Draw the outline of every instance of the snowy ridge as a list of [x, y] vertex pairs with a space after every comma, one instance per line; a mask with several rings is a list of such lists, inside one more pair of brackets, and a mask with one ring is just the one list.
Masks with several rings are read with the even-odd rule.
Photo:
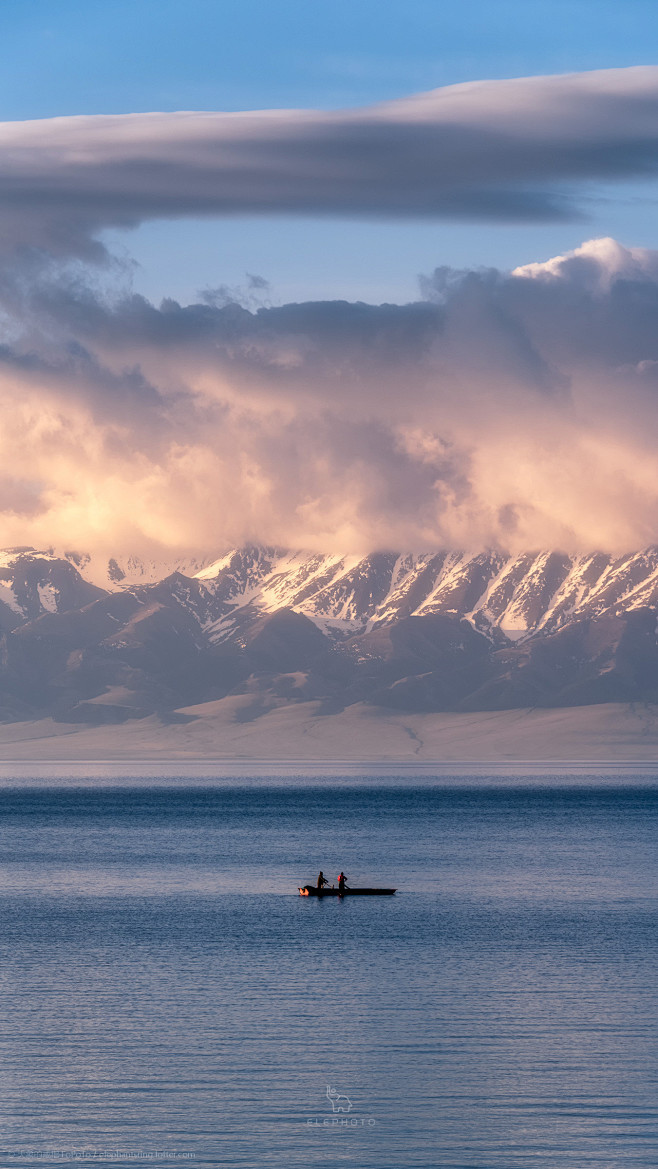
[[310, 618], [322, 632], [348, 637], [387, 626], [411, 616], [443, 615], [467, 620], [476, 631], [510, 644], [541, 634], [552, 633], [574, 621], [658, 605], [658, 548], [652, 547], [618, 557], [603, 553], [569, 555], [554, 551], [527, 552], [512, 556], [496, 551], [378, 552], [367, 555], [311, 552], [264, 546], [247, 546], [216, 557], [174, 557], [169, 561], [130, 556], [105, 558], [82, 553], [17, 548], [0, 553], [0, 605], [8, 628], [39, 616], [81, 607], [108, 593], [129, 593], [147, 604], [172, 601], [194, 621], [202, 639], [212, 643], [224, 641], [244, 615], [270, 614], [286, 608]]
[[288, 607], [310, 618], [325, 632], [352, 634], [391, 624], [404, 617], [437, 614], [467, 619], [479, 632], [502, 634], [507, 641], [516, 642], [539, 632], [553, 632], [574, 620], [658, 605], [658, 549], [652, 548], [617, 558], [599, 552], [571, 556], [551, 550], [510, 556], [497, 552], [463, 552], [377, 553], [362, 557], [261, 549], [232, 551], [197, 574], [196, 578], [224, 602], [216, 630], [224, 636], [231, 627], [231, 614], [249, 605], [266, 614]]

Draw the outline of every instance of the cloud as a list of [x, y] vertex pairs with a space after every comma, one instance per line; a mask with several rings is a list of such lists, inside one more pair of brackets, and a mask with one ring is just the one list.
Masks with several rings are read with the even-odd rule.
[[264, 278], [250, 274], [243, 289], [209, 288], [195, 305], [166, 300], [159, 306], [110, 286], [114, 270], [97, 238], [102, 228], [159, 217], [284, 212], [528, 219], [574, 216], [589, 182], [653, 175], [658, 163], [658, 68], [458, 85], [360, 111], [153, 114], [66, 118], [0, 125], [0, 466], [0, 543], [132, 551], [179, 549], [213, 552], [247, 540], [343, 551], [417, 547], [623, 549], [658, 541], [658, 327], [658, 253], [605, 240], [590, 241], [571, 253], [505, 272], [437, 269], [422, 280], [422, 300], [405, 306], [325, 302], [270, 306]]
[[0, 352], [0, 461], [0, 545], [31, 544], [127, 551], [193, 550], [213, 553], [248, 540], [300, 547], [361, 551], [416, 547], [626, 549], [658, 541], [658, 253], [595, 239], [571, 253], [505, 273], [495, 270], [457, 272], [441, 268], [424, 277], [422, 302], [399, 306], [321, 302], [249, 309], [222, 295], [186, 307], [170, 300], [157, 307], [139, 296], [111, 296], [84, 278], [83, 269], [43, 269], [17, 292], [9, 281], [1, 290], [8, 337]]
[[193, 112], [68, 117], [0, 124], [0, 242], [7, 249], [28, 244], [57, 254], [99, 259], [103, 251], [95, 236], [106, 226], [133, 226], [148, 219], [187, 216], [288, 213], [370, 216], [439, 217], [515, 221], [572, 218], [581, 212], [577, 191], [590, 181], [629, 179], [655, 174], [658, 164], [658, 67], [642, 67], [577, 74], [461, 84], [371, 107], [346, 111], [276, 110], [235, 113]]

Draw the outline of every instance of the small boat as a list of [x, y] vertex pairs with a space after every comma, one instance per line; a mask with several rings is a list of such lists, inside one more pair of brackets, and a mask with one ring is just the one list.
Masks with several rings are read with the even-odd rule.
[[325, 887], [321, 890], [312, 885], [306, 885], [303, 887], [299, 887], [299, 895], [309, 897], [343, 896], [360, 895], [392, 895], [396, 892], [395, 888], [345, 888], [342, 894], [334, 887]]

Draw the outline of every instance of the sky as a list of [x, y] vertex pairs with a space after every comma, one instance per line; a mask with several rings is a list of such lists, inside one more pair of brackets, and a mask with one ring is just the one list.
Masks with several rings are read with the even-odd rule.
[[344, 551], [437, 546], [622, 550], [658, 540], [655, 394], [658, 389], [658, 67], [654, 65], [657, 19], [654, 0], [424, 3], [192, 0], [85, 3], [4, 0], [0, 19], [0, 543], [150, 551], [223, 549], [246, 540]]
[[[656, 57], [658, 17], [654, 0], [459, 0], [356, 0], [276, 0], [142, 0], [138, 3], [94, 0], [4, 0], [0, 10], [0, 120], [19, 120], [68, 115], [188, 110], [237, 110], [288, 108], [338, 109], [362, 106], [460, 82], [652, 64]], [[493, 233], [489, 222], [405, 222], [284, 216], [179, 223], [174, 234], [164, 222], [148, 223], [135, 232], [111, 232], [112, 245], [139, 263], [133, 274], [134, 288], [155, 299], [169, 294], [189, 301], [202, 288], [224, 284], [240, 288], [248, 271], [269, 280], [276, 302], [331, 297], [352, 299], [406, 301], [418, 296], [418, 276], [443, 263], [458, 267], [490, 265], [508, 268], [578, 246], [587, 237], [613, 235], [624, 243], [658, 247], [654, 186], [612, 189], [592, 192], [584, 224], [499, 224]]]

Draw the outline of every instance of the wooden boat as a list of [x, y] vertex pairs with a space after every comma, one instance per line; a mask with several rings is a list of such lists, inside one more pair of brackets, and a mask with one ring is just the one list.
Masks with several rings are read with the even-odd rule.
[[394, 895], [397, 889], [391, 888], [345, 888], [342, 894], [334, 887], [325, 887], [319, 891], [316, 886], [310, 885], [306, 885], [303, 887], [299, 887], [299, 895], [304, 896], [320, 897], [333, 896], [372, 895]]

